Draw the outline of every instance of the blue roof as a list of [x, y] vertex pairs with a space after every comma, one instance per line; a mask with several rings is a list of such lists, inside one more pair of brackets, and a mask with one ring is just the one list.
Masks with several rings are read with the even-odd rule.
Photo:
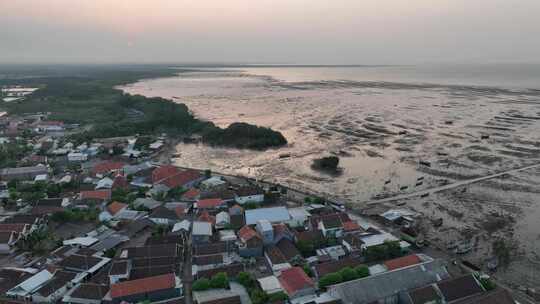
[[260, 220], [267, 220], [272, 223], [281, 222], [290, 220], [290, 216], [287, 208], [283, 207], [274, 207], [272, 208], [264, 208], [248, 210], [245, 211], [246, 224], [251, 225], [255, 224]]

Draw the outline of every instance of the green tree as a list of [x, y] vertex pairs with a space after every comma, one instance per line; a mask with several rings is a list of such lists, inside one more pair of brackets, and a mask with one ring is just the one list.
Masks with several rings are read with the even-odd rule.
[[348, 281], [353, 280], [357, 278], [357, 274], [356, 271], [349, 267], [342, 268], [339, 272], [341, 276], [343, 281]]
[[202, 278], [195, 281], [192, 286], [193, 291], [202, 291], [210, 289], [210, 280], [209, 280], [205, 278]]
[[227, 274], [224, 272], [220, 272], [213, 276], [210, 281], [210, 287], [213, 288], [217, 289], [218, 288], [228, 288], [229, 286]]
[[344, 280], [339, 272], [335, 272], [337, 273], [332, 273], [324, 275], [319, 281], [319, 287], [323, 289], [327, 287], [328, 286], [340, 283]]
[[366, 277], [370, 275], [369, 267], [362, 265], [355, 267], [355, 270], [357, 274], [357, 278], [361, 278]]
[[279, 291], [281, 292], [274, 293], [269, 295], [268, 298], [268, 302], [271, 303], [279, 301], [284, 301], [288, 300], [288, 295], [283, 292]]
[[250, 274], [246, 272], [241, 272], [237, 274], [236, 280], [237, 282], [247, 288], [252, 288], [255, 284], [255, 282], [251, 275], [252, 274]]
[[253, 289], [250, 294], [250, 297], [253, 304], [264, 304], [268, 302], [268, 296], [265, 292], [260, 289], [256, 288], [258, 289]]

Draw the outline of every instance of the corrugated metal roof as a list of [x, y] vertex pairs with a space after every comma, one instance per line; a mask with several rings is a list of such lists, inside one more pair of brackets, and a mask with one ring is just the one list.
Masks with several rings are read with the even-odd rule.
[[264, 208], [249, 210], [245, 211], [246, 224], [251, 225], [255, 224], [260, 220], [267, 220], [273, 223], [286, 221], [290, 220], [290, 215], [286, 207], [273, 207], [271, 208]]

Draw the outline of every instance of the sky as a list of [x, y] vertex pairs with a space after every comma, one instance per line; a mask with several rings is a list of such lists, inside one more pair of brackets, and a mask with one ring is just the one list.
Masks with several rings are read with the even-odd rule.
[[503, 62], [538, 63], [540, 51], [540, 0], [535, 0], [0, 0], [0, 63], [262, 63], [313, 64], [406, 64], [439, 62], [478, 63], [492, 63]]

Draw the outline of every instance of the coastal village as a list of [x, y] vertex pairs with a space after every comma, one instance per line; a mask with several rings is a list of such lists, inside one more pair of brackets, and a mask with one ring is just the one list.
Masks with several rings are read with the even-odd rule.
[[[282, 186], [242, 177], [223, 175], [209, 170], [177, 167], [169, 162], [174, 153], [174, 142], [166, 135], [104, 138], [85, 141], [73, 136], [82, 126], [50, 120], [48, 113], [35, 113], [13, 117], [5, 113], [0, 118], [1, 145], [0, 194], [2, 205], [0, 228], [0, 286], [2, 303], [157, 303], [240, 304], [282, 303], [305, 304], [321, 303], [466, 304], [507, 304], [518, 303], [507, 288], [498, 284], [488, 273], [497, 267], [495, 260], [487, 269], [454, 257], [470, 251], [471, 243], [461, 242], [447, 248], [432, 248], [420, 229], [423, 219], [418, 214], [397, 208], [362, 214], [349, 210], [339, 203]], [[525, 290], [531, 299], [535, 297], [534, 291]]]

